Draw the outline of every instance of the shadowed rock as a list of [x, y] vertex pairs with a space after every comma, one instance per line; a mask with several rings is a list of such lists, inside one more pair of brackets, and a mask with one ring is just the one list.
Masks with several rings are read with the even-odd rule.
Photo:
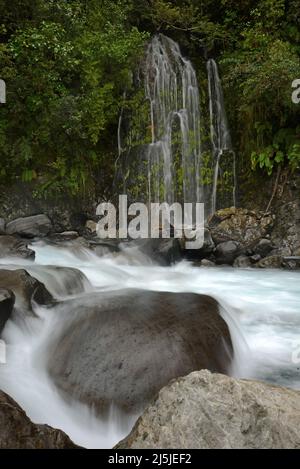
[[32, 423], [25, 413], [14, 400], [0, 390], [0, 449], [73, 449], [78, 448], [69, 438], [64, 432], [52, 428], [46, 425], [39, 425]]
[[48, 291], [43, 283], [30, 276], [26, 270], [0, 270], [0, 288], [11, 290], [14, 294], [16, 298], [16, 305], [21, 308], [31, 311], [33, 301], [41, 305], [51, 304], [53, 300], [52, 295]]
[[29, 249], [27, 243], [20, 239], [12, 236], [5, 235], [0, 237], [0, 258], [8, 258], [21, 257], [21, 258], [34, 260], [35, 254], [33, 250]]
[[12, 313], [15, 301], [15, 296], [13, 292], [2, 288], [0, 288], [0, 335], [7, 321], [10, 317]]

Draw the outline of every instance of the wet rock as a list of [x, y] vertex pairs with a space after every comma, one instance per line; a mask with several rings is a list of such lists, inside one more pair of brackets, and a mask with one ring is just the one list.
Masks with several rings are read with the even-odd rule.
[[281, 268], [283, 263], [283, 258], [280, 256], [272, 255], [274, 256], [269, 256], [259, 261], [256, 265], [257, 267], [265, 269], [272, 268]]
[[77, 239], [79, 236], [78, 232], [74, 231], [67, 231], [60, 233], [56, 233], [51, 236], [51, 239], [54, 239], [58, 241], [68, 241]]
[[236, 268], [248, 268], [252, 266], [252, 263], [250, 258], [244, 255], [242, 255], [235, 259], [233, 266]]
[[52, 428], [46, 425], [39, 425], [32, 423], [25, 413], [17, 403], [4, 392], [0, 391], [0, 449], [73, 449], [78, 448], [69, 438], [64, 432]]
[[300, 392], [270, 385], [260, 382], [234, 379], [220, 374], [211, 374], [206, 369], [175, 380], [162, 390], [139, 419], [129, 436], [117, 445], [115, 449], [261, 449], [295, 449], [300, 447]]
[[52, 228], [52, 224], [49, 218], [45, 214], [42, 214], [23, 218], [19, 218], [8, 223], [6, 229], [7, 234], [13, 235], [16, 234], [21, 236], [30, 238], [37, 237], [42, 237], [47, 236], [50, 232]]
[[13, 292], [2, 288], [0, 288], [0, 335], [7, 321], [10, 317], [12, 313], [15, 301], [15, 296]]
[[162, 265], [170, 265], [178, 261], [182, 258], [182, 250], [181, 245], [179, 239], [172, 238], [170, 239], [140, 239], [133, 242], [139, 247], [141, 252], [145, 254], [156, 262]]
[[207, 228], [205, 228], [204, 233], [204, 242], [203, 246], [199, 249], [191, 250], [186, 250], [185, 247], [185, 243], [189, 240], [184, 239], [181, 241], [181, 245], [184, 257], [191, 260], [202, 259], [209, 257], [214, 252], [215, 248], [215, 244], [212, 238], [210, 230]]
[[238, 256], [240, 252], [240, 244], [236, 242], [232, 241], [228, 241], [223, 243], [222, 243], [217, 246], [215, 251], [215, 255], [218, 264], [232, 264], [234, 261]]
[[258, 262], [262, 259], [262, 256], [260, 254], [257, 254], [250, 256], [250, 261], [254, 264]]
[[97, 224], [96, 222], [92, 220], [88, 220], [85, 225], [86, 229], [92, 233], [96, 233], [97, 228]]
[[32, 302], [42, 305], [48, 305], [53, 302], [53, 298], [46, 288], [45, 285], [33, 277], [30, 276], [26, 270], [6, 270], [0, 269], [0, 288], [11, 290], [14, 294], [16, 298], [16, 305], [20, 308], [24, 308], [29, 311], [32, 311]]
[[202, 260], [200, 265], [203, 267], [215, 267], [215, 263], [207, 259], [204, 259]]
[[268, 239], [262, 239], [256, 246], [254, 250], [255, 250], [255, 253], [259, 255], [263, 258], [269, 255], [273, 248], [272, 242]]
[[35, 252], [28, 248], [28, 243], [16, 237], [5, 235], [0, 236], [0, 258], [9, 258], [20, 257], [26, 259], [34, 260], [35, 256]]
[[[128, 412], [139, 412], [154, 396], [158, 391], [172, 379], [198, 369], [207, 368], [213, 371], [225, 371], [231, 362], [232, 345], [228, 328], [225, 322], [219, 314], [218, 303], [212, 298], [195, 294], [154, 292], [128, 290], [113, 293], [93, 294], [79, 300], [62, 305], [64, 317], [68, 319], [68, 327], [53, 338], [48, 369], [56, 385], [67, 394], [94, 407], [99, 413], [106, 414], [109, 410], [112, 403]], [[65, 316], [68, 309], [70, 316]]]

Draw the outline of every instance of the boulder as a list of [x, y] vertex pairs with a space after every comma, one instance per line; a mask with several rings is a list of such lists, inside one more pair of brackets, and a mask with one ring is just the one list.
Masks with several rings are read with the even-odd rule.
[[74, 231], [67, 231], [59, 233], [54, 233], [50, 238], [58, 241], [69, 241], [77, 239], [79, 236], [78, 232]]
[[[226, 323], [219, 314], [218, 303], [210, 297], [195, 294], [154, 292], [126, 290], [112, 293], [95, 293], [79, 300], [67, 302], [62, 307], [68, 326], [54, 337], [50, 346], [48, 370], [56, 385], [67, 394], [91, 406], [100, 414], [107, 415], [112, 403], [126, 412], [136, 413], [142, 411], [156, 393], [172, 379], [202, 368], [207, 368], [213, 371], [226, 371], [231, 362], [232, 348], [229, 330]], [[69, 319], [65, 314], [69, 309]]]
[[223, 243], [222, 243], [217, 246], [215, 252], [216, 259], [218, 264], [232, 264], [237, 257], [239, 256], [240, 250], [240, 244], [236, 242], [232, 241], [228, 241]]
[[165, 239], [140, 239], [133, 242], [140, 248], [141, 252], [145, 254], [156, 262], [163, 265], [170, 265], [180, 260], [182, 256], [180, 240], [175, 238]]
[[92, 220], [89, 220], [87, 221], [85, 226], [88, 231], [94, 234], [96, 233], [97, 229], [97, 224], [96, 222]]
[[14, 294], [16, 299], [16, 306], [27, 310], [32, 311], [32, 302], [42, 305], [48, 305], [53, 302], [53, 298], [46, 288], [45, 285], [33, 277], [30, 276], [26, 270], [6, 270], [0, 269], [0, 288], [11, 290]]
[[260, 382], [234, 379], [224, 375], [212, 374], [208, 370], [203, 370], [172, 382], [166, 387], [162, 389], [137, 422], [130, 435], [117, 445], [115, 449], [255, 449], [300, 449], [300, 392], [270, 385]]
[[274, 225], [275, 217], [274, 215], [237, 208], [219, 210], [209, 221], [209, 226], [212, 236], [213, 241], [217, 244], [223, 243], [227, 241], [234, 241], [245, 247], [255, 244], [271, 232]]
[[4, 392], [0, 391], [0, 449], [73, 449], [78, 448], [69, 438], [64, 432], [52, 428], [46, 425], [40, 425], [32, 423], [26, 414], [17, 403]]
[[1, 334], [7, 321], [10, 317], [12, 313], [15, 301], [15, 296], [13, 292], [2, 288], [0, 288], [0, 334]]
[[16, 234], [26, 237], [30, 238], [37, 237], [42, 237], [47, 236], [50, 232], [52, 228], [52, 224], [49, 218], [45, 214], [42, 214], [23, 218], [19, 218], [8, 223], [6, 227], [6, 232], [11, 235]]
[[273, 250], [273, 246], [271, 240], [267, 239], [262, 239], [256, 246], [254, 250], [256, 254], [260, 255], [263, 258], [269, 255], [272, 250]]
[[203, 259], [201, 262], [201, 267], [215, 267], [215, 263], [207, 259]]
[[250, 258], [244, 255], [242, 255], [235, 259], [233, 266], [236, 268], [247, 268], [251, 267], [252, 263]]
[[28, 248], [28, 244], [22, 240], [16, 237], [5, 235], [0, 237], [0, 258], [5, 258], [20, 257], [26, 259], [34, 260], [35, 256], [35, 252]]
[[185, 247], [186, 239], [183, 239], [181, 244], [184, 251], [184, 256], [188, 259], [194, 260], [195, 259], [203, 259], [210, 256], [214, 251], [215, 249], [215, 244], [213, 240], [209, 229], [205, 227], [204, 234], [204, 242], [203, 246], [199, 249], [191, 250], [186, 250]]
[[5, 234], [6, 230], [6, 224], [4, 219], [2, 218], [0, 218], [0, 235]]
[[275, 255], [271, 255], [273, 256], [269, 256], [259, 261], [256, 265], [257, 267], [265, 269], [271, 269], [278, 268], [276, 269], [283, 267], [283, 259], [281, 256]]

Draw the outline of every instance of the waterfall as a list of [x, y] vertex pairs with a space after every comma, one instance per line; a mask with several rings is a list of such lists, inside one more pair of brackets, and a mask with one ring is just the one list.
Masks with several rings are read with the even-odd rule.
[[[224, 101], [222, 86], [216, 62], [211, 58], [207, 63], [209, 98], [210, 117], [211, 139], [213, 155], [213, 163], [214, 171], [211, 206], [213, 214], [216, 210], [217, 206], [217, 197], [218, 181], [220, 170], [220, 164], [222, 157], [225, 152], [233, 154], [234, 164], [233, 171], [235, 180], [235, 160], [228, 123]], [[233, 201], [235, 206], [235, 182], [234, 180]]]
[[[147, 148], [149, 201], [158, 202], [162, 199], [169, 203], [179, 200], [186, 202], [203, 201], [200, 181], [201, 159], [200, 114], [200, 106], [199, 91], [196, 73], [190, 61], [184, 58], [177, 43], [161, 34], [154, 37], [148, 47], [146, 59], [146, 95], [150, 102], [152, 142]], [[176, 161], [176, 145], [178, 145], [180, 154], [179, 161]], [[175, 170], [178, 166], [179, 178]]]

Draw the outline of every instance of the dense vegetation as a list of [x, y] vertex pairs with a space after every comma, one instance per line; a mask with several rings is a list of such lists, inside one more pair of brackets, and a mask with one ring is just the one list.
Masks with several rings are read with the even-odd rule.
[[[245, 172], [257, 169], [271, 175], [276, 166], [297, 169], [300, 163], [300, 132], [299, 109], [291, 100], [291, 83], [300, 76], [300, 0], [177, 0], [173, 1], [157, 0], [13, 0], [0, 0], [0, 77], [7, 82], [7, 105], [0, 107], [0, 176], [2, 184], [8, 184], [16, 180], [37, 181], [38, 194], [67, 191], [73, 194], [88, 191], [110, 189], [117, 155], [116, 140], [119, 113], [122, 106], [133, 109], [141, 104], [135, 93], [135, 75], [142, 58], [147, 40], [158, 31], [163, 32], [180, 42], [185, 53], [199, 69], [204, 58], [210, 56], [217, 58], [221, 68], [235, 148]], [[124, 102], [124, 88], [128, 91]]]

